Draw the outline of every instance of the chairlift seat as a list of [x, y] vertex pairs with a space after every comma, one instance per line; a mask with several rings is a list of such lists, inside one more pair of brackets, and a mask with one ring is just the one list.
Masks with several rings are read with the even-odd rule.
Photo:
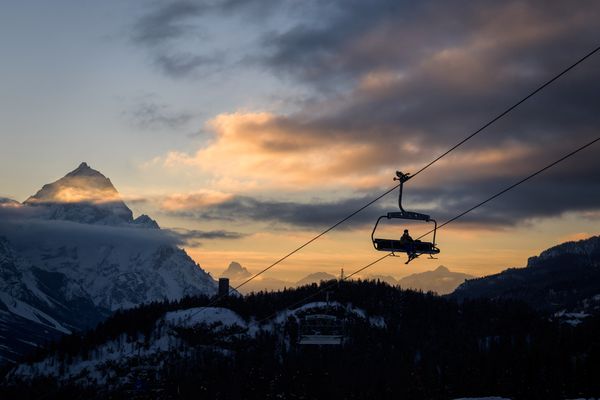
[[406, 243], [399, 240], [375, 238], [373, 241], [376, 249], [380, 251], [426, 254], [432, 255], [441, 253], [439, 252], [441, 251], [430, 242], [424, 242], [417, 240], [411, 243]]
[[344, 341], [344, 335], [302, 335], [299, 340], [297, 344], [304, 345], [342, 345]]

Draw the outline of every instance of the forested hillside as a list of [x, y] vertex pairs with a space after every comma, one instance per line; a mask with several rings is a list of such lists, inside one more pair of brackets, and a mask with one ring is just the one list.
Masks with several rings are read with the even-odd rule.
[[[523, 303], [512, 301], [466, 300], [462, 303], [430, 294], [401, 290], [381, 282], [340, 282], [330, 293], [331, 303], [324, 303], [325, 295], [316, 284], [276, 293], [262, 293], [225, 299], [214, 307], [204, 308], [210, 302], [207, 297], [187, 298], [177, 302], [156, 303], [119, 313], [86, 334], [70, 336], [7, 373], [0, 395], [34, 397], [44, 393], [50, 398], [80, 397], [99, 398], [108, 397], [175, 398], [175, 394], [184, 398], [340, 398], [450, 398], [466, 396], [500, 395], [513, 398], [569, 398], [600, 393], [600, 317], [592, 315], [574, 326], [534, 311]], [[340, 346], [305, 346], [298, 344], [298, 329], [307, 314], [330, 314], [345, 323], [345, 343]], [[285, 312], [286, 307], [303, 299], [304, 306]]]

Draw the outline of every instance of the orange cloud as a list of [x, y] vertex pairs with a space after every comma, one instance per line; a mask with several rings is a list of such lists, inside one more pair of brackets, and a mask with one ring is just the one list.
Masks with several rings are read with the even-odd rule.
[[[378, 146], [382, 143], [372, 143], [350, 142], [339, 139], [334, 131], [329, 134], [306, 127], [293, 125], [283, 118], [269, 113], [238, 113], [220, 114], [207, 124], [215, 133], [214, 141], [192, 155], [180, 152], [170, 152], [163, 161], [164, 165], [169, 168], [194, 167], [213, 174], [215, 185], [221, 189], [240, 191], [244, 190], [269, 187], [304, 190], [308, 186], [314, 187], [325, 184], [348, 185], [353, 188], [360, 187], [371, 187], [381, 183], [381, 171], [371, 168], [372, 162], [380, 157]], [[390, 176], [390, 170], [385, 173]]]
[[[390, 180], [397, 168], [403, 168], [409, 172], [418, 170], [431, 156], [431, 150], [417, 141], [399, 138], [391, 142], [377, 136], [371, 138], [365, 133], [365, 141], [355, 135], [342, 140], [343, 135], [333, 129], [329, 133], [323, 126], [312, 127], [310, 122], [299, 123], [292, 119], [264, 112], [238, 112], [226, 114], [221, 114], [208, 122], [208, 126], [215, 134], [214, 140], [192, 154], [174, 151], [152, 162], [161, 164], [172, 170], [189, 172], [191, 168], [210, 177], [208, 186], [213, 188], [214, 192], [204, 192], [187, 195], [174, 195], [164, 201], [164, 207], [173, 210], [181, 208], [183, 203], [196, 203], [201, 206], [219, 203], [230, 198], [222, 192], [238, 193], [259, 190], [305, 191], [326, 186], [330, 189], [370, 189], [379, 187]], [[449, 180], [494, 177], [512, 175], [525, 164], [520, 162], [537, 150], [516, 141], [510, 141], [499, 146], [456, 153], [440, 161], [446, 170], [445, 181], [450, 173], [453, 177]], [[434, 176], [419, 181], [418, 186], [437, 184]]]

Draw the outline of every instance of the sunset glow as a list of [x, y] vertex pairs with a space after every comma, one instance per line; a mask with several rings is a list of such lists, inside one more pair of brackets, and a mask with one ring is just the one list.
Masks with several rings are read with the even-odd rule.
[[[330, 7], [294, 5], [290, 3], [236, 2], [200, 6], [193, 2], [124, 3], [112, 2], [85, 5], [39, 4], [34, 13], [27, 4], [13, 3], [0, 19], [5, 55], [0, 76], [3, 90], [0, 197], [22, 202], [84, 161], [111, 179], [118, 192], [73, 184], [51, 194], [56, 202], [104, 204], [123, 201], [138, 215], [147, 214], [166, 230], [188, 234], [181, 244], [200, 266], [216, 277], [234, 260], [255, 273], [394, 186], [394, 171], [414, 173], [594, 47], [599, 32], [597, 3], [575, 8], [557, 1], [546, 7], [522, 2], [491, 2], [464, 4], [457, 8], [441, 1], [381, 7], [333, 2]], [[594, 56], [405, 184], [404, 205], [407, 210], [427, 213], [442, 223], [577, 147], [599, 133], [600, 58]], [[441, 252], [437, 260], [418, 259], [407, 266], [402, 258], [390, 258], [360, 276], [386, 274], [398, 277], [442, 266], [479, 276], [526, 264], [529, 257], [560, 241], [582, 239], [598, 233], [600, 187], [598, 146], [591, 148], [439, 231], [438, 242]], [[292, 282], [311, 272], [352, 272], [380, 256], [371, 243], [371, 230], [378, 216], [397, 210], [396, 190], [265, 275]], [[428, 226], [397, 221], [384, 232], [397, 240], [407, 226], [415, 236], [428, 231]], [[54, 37], [44, 50], [29, 51], [42, 37]], [[19, 47], [9, 40], [19, 36]], [[8, 202], [2, 208], [19, 206]]]

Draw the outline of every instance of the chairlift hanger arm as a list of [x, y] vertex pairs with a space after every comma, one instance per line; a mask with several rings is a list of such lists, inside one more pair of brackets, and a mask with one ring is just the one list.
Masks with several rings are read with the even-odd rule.
[[374, 235], [378, 226], [378, 225], [381, 220], [382, 219], [388, 217], [384, 215], [385, 216], [380, 216], [377, 220], [372, 232], [371, 236], [373, 244], [374, 242], [375, 244], [375, 240]]
[[393, 178], [394, 181], [398, 181], [400, 182], [399, 191], [399, 195], [398, 204], [401, 211], [403, 212], [405, 211], [402, 206], [403, 185], [406, 182], [411, 178], [410, 173], [403, 173], [400, 171], [396, 171], [396, 177]]

